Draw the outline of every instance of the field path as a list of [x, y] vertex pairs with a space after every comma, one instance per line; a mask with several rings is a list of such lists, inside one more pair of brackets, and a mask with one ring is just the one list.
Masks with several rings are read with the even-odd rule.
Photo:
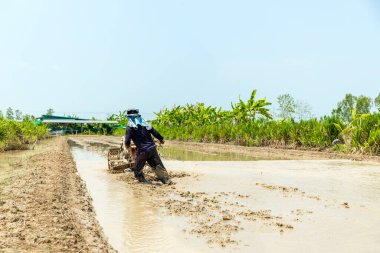
[[95, 216], [91, 198], [82, 180], [78, 175], [66, 138], [57, 137], [46, 141], [37, 146], [35, 150], [5, 153], [0, 155], [0, 189], [1, 193], [0, 202], [0, 252], [115, 252], [107, 242]]

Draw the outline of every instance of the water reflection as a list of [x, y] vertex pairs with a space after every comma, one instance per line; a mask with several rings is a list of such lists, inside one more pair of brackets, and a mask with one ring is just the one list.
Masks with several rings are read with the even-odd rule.
[[177, 147], [163, 147], [159, 149], [159, 151], [162, 157], [168, 159], [184, 161], [254, 161], [259, 159], [252, 156], [237, 153], [227, 152], [228, 153], [222, 152], [208, 153], [195, 151]]

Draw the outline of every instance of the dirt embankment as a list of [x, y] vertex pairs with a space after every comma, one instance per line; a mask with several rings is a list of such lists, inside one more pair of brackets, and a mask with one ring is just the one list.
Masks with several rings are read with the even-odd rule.
[[0, 202], [0, 252], [115, 252], [108, 243], [96, 219], [90, 197], [83, 182], [78, 175], [70, 150], [65, 138], [58, 137], [41, 144], [31, 155], [27, 155], [23, 159], [10, 165], [14, 168], [8, 172], [7, 183], [0, 182], [1, 197]]

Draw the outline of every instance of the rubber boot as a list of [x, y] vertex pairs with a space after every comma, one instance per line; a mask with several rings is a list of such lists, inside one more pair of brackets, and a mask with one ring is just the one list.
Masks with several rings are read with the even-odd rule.
[[145, 184], [149, 183], [145, 178], [144, 176], [139, 176], [141, 177], [137, 177], [137, 179], [140, 183], [144, 183]]
[[166, 184], [171, 183], [171, 179], [170, 181], [169, 176], [166, 169], [162, 166], [161, 165], [157, 165], [154, 169], [153, 171], [154, 171], [158, 179], [164, 184]]

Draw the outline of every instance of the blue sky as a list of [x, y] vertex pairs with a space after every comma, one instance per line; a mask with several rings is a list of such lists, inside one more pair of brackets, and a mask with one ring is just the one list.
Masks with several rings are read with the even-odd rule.
[[258, 90], [258, 97], [267, 97], [269, 101], [275, 102], [278, 95], [286, 93], [310, 104], [315, 115], [329, 114], [338, 101], [348, 92], [375, 97], [380, 91], [380, 4], [376, 1], [354, 0], [316, 1], [255, 1], [191, 0], [99, 1], [55, 0], [43, 1], [0, 1], [0, 108], [3, 112], [9, 106], [38, 116], [51, 107], [59, 114], [74, 114], [84, 117], [93, 116], [101, 118], [110, 113], [136, 106], [148, 118], [161, 108], [191, 102], [201, 102], [226, 108], [240, 96], [246, 99], [254, 88]]

